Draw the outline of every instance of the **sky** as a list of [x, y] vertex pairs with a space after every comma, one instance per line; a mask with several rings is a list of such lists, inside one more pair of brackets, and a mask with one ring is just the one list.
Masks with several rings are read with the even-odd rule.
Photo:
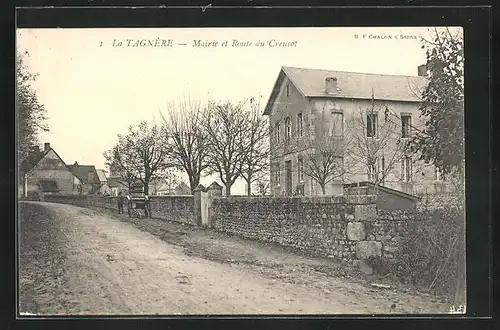
[[[223, 100], [240, 101], [249, 97], [260, 98], [260, 108], [264, 109], [281, 67], [286, 66], [384, 74], [417, 75], [417, 66], [425, 63], [425, 52], [421, 47], [420, 36], [428, 37], [428, 27], [379, 28], [209, 28], [115, 29], [17, 29], [17, 48], [30, 54], [25, 60], [30, 71], [39, 75], [33, 85], [39, 100], [46, 107], [50, 132], [41, 134], [41, 142], [49, 142], [67, 164], [75, 163], [105, 168], [103, 152], [112, 148], [119, 134], [126, 132], [128, 127], [143, 121], [161, 121], [160, 111], [166, 109], [166, 104], [188, 95], [203, 100]], [[233, 194], [243, 194], [245, 187], [241, 181], [233, 187]], [[202, 184], [209, 185], [213, 178], [203, 178]], [[199, 43], [212, 43], [208, 46], [195, 46]], [[255, 46], [260, 41], [263, 45]]]

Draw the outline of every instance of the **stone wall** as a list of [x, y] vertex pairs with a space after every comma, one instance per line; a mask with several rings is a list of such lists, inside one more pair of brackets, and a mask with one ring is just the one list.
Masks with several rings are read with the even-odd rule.
[[213, 225], [214, 229], [246, 238], [269, 242], [293, 248], [303, 252], [323, 257], [334, 258], [353, 264], [360, 265], [368, 272], [372, 270], [367, 260], [373, 257], [392, 258], [399, 241], [398, 230], [405, 218], [400, 216], [405, 212], [396, 212], [397, 216], [390, 212], [377, 212], [374, 196], [354, 196], [310, 197], [298, 196], [296, 197], [260, 197], [216, 198], [213, 202]]
[[[194, 214], [194, 199], [192, 195], [181, 196], [177, 195], [169, 195], [165, 196], [150, 196], [152, 217], [165, 220], [186, 223], [192, 225], [196, 225]], [[82, 207], [96, 207], [114, 210], [118, 211], [117, 201], [118, 197], [110, 196], [71, 195], [44, 195], [44, 201], [49, 202], [69, 204]]]

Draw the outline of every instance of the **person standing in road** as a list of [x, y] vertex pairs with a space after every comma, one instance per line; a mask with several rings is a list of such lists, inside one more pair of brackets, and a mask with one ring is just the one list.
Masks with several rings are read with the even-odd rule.
[[122, 192], [119, 192], [118, 197], [118, 208], [119, 214], [125, 213], [124, 212], [124, 207], [123, 209], [124, 201], [124, 195], [123, 197]]

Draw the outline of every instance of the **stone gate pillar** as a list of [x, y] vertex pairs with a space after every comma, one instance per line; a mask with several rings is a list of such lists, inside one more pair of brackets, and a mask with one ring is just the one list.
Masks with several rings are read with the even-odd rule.
[[212, 203], [215, 197], [216, 198], [221, 198], [222, 196], [222, 191], [223, 187], [216, 182], [214, 181], [207, 189], [208, 194], [207, 213], [207, 223], [210, 228], [212, 225], [212, 215], [213, 217], [212, 208]]
[[205, 192], [206, 188], [201, 184], [200, 184], [194, 189], [193, 193], [194, 199], [194, 217], [195, 223], [197, 226], [201, 226], [202, 222], [201, 213], [201, 198], [202, 192]]

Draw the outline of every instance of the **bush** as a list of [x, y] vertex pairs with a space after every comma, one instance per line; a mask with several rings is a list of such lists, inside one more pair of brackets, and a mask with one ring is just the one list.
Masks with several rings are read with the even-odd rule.
[[457, 304], [465, 304], [465, 217], [463, 203], [429, 204], [424, 201], [413, 214], [410, 220], [406, 221], [402, 229], [402, 238], [400, 247], [395, 256], [396, 264], [395, 270], [397, 277], [423, 291], [445, 296]]

